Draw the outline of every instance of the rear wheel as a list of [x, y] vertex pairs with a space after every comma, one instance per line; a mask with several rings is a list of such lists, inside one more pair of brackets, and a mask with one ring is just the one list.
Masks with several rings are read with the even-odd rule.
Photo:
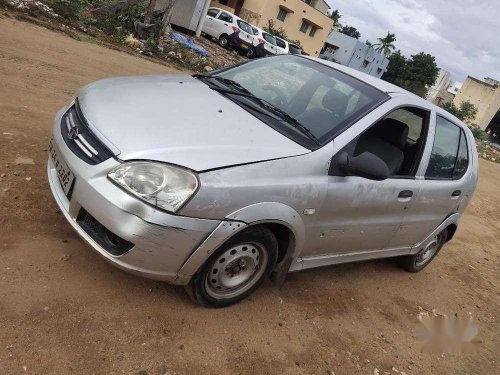
[[222, 246], [214, 253], [193, 278], [191, 284], [187, 286], [188, 292], [199, 304], [209, 307], [224, 307], [239, 302], [254, 292], [271, 273], [276, 263], [278, 250], [277, 240], [271, 231], [264, 227], [255, 227], [239, 234]]
[[434, 237], [428, 244], [417, 253], [413, 255], [401, 257], [400, 260], [400, 264], [406, 271], [414, 273], [418, 272], [424, 268], [433, 260], [440, 250], [445, 242], [447, 238], [449, 230], [445, 229]]
[[221, 47], [227, 47], [229, 43], [229, 39], [228, 35], [224, 34], [222, 34], [219, 38], [218, 42]]
[[254, 48], [250, 46], [246, 52], [246, 57], [249, 58], [254, 58], [255, 56], [255, 52]]

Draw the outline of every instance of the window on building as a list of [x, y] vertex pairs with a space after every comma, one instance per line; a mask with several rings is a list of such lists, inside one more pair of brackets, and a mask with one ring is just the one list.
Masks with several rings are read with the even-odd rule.
[[429, 163], [424, 177], [434, 179], [458, 179], [465, 173], [468, 163], [468, 158], [467, 145], [464, 133], [458, 126], [447, 120], [442, 117], [437, 116], [436, 129], [433, 146]]
[[287, 15], [287, 11], [281, 8], [280, 7], [277, 17], [277, 19], [283, 22], [284, 22]]
[[302, 0], [303, 2], [309, 5], [313, 5], [313, 1], [315, 0]]
[[368, 60], [364, 60], [362, 65], [364, 69], [365, 68], [368, 67], [369, 63], [369, 61]]
[[309, 25], [306, 21], [302, 21], [301, 27], [300, 28], [300, 32], [305, 33], [307, 32]]
[[382, 73], [382, 69], [381, 68], [377, 68], [377, 75], [383, 74]]
[[227, 6], [229, 1], [230, 0], [219, 0], [218, 2], [223, 5], [226, 5]]
[[311, 31], [310, 29], [309, 35], [310, 37], [314, 37], [315, 34], [317, 30], [317, 27], [315, 26], [311, 26]]

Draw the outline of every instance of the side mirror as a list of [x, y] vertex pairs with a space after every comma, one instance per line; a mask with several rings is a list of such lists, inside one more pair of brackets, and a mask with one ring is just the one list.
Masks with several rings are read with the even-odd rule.
[[342, 152], [334, 161], [335, 165], [343, 172], [347, 175], [351, 175], [358, 176], [373, 180], [384, 180], [388, 178], [390, 174], [389, 170], [385, 162], [377, 156], [369, 152], [365, 152], [357, 156], [349, 156], [346, 152]]

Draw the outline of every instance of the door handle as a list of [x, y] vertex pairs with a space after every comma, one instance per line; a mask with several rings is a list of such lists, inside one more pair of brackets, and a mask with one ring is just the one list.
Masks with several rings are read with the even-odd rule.
[[453, 197], [457, 197], [461, 195], [461, 191], [460, 190], [456, 190], [452, 192], [451, 196]]
[[226, 26], [228, 26], [228, 24], [226, 23], [223, 24]]
[[214, 19], [210, 17], [207, 19], [212, 20]]
[[413, 195], [413, 191], [409, 190], [404, 190], [399, 193], [398, 198], [411, 198]]

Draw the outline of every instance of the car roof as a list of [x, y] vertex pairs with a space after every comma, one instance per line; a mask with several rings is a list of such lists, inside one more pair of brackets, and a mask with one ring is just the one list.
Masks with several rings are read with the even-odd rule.
[[331, 67], [364, 82], [393, 97], [403, 95], [410, 96], [413, 102], [418, 104], [425, 108], [431, 110], [455, 123], [459, 124], [463, 127], [466, 126], [462, 121], [447, 111], [440, 107], [439, 107], [417, 95], [400, 87], [378, 78], [352, 68], [319, 58], [304, 56], [303, 57]]

